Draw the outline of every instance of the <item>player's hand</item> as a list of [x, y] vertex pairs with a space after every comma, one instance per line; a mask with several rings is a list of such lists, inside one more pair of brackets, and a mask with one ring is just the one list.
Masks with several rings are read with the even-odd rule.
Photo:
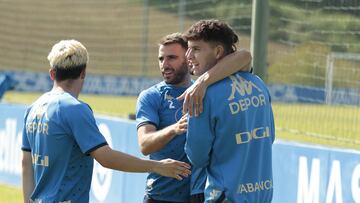
[[204, 81], [201, 75], [183, 94], [176, 98], [179, 100], [184, 100], [183, 105], [183, 114], [187, 113], [191, 116], [196, 115], [194, 116], [198, 116], [203, 110], [203, 98], [206, 92], [208, 85]]
[[187, 118], [187, 114], [186, 114], [182, 116], [180, 120], [176, 123], [174, 125], [175, 134], [178, 135], [180, 135], [187, 132], [187, 125], [188, 127]]
[[163, 176], [175, 178], [178, 180], [182, 180], [184, 177], [188, 177], [191, 174], [190, 165], [184, 162], [177, 161], [172, 159], [166, 159], [158, 161], [154, 169], [154, 172], [159, 174]]

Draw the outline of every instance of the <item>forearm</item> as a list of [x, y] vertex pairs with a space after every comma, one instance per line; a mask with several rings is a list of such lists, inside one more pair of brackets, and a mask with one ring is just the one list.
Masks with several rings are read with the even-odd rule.
[[[94, 151], [95, 154], [90, 154], [94, 157], [96, 157], [96, 160], [103, 166], [107, 168], [113, 169], [126, 172], [154, 172], [154, 169], [158, 163], [154, 161], [150, 160], [146, 160], [135, 157], [118, 151], [113, 150], [109, 147], [108, 146], [98, 149], [95, 153]], [[96, 156], [96, 152], [97, 153], [102, 153], [107, 155], [105, 156]]]
[[34, 189], [34, 179], [33, 170], [31, 162], [31, 154], [30, 156], [30, 160], [25, 158], [25, 160], [23, 157], [22, 168], [22, 186], [24, 202], [29, 202], [29, 200]]
[[216, 65], [199, 77], [198, 79], [202, 80], [208, 85], [212, 84], [224, 78], [229, 76], [234, 73], [238, 71], [242, 71], [249, 72], [251, 68], [250, 67], [251, 62], [252, 58], [250, 53], [246, 50], [240, 50], [226, 56], [219, 61]]
[[33, 174], [29, 174], [25, 176], [24, 175], [24, 171], [23, 173], [23, 177], [22, 184], [23, 194], [24, 202], [29, 202], [29, 200], [34, 189], [34, 181], [32, 175]]
[[153, 172], [163, 176], [177, 178], [175, 179], [181, 180], [185, 177], [188, 177], [191, 173], [190, 169], [190, 165], [186, 163], [170, 159], [166, 159], [157, 161], [151, 160], [146, 160], [135, 157], [118, 151], [113, 150], [107, 145], [94, 150], [90, 153], [101, 165], [107, 168], [128, 172]]
[[139, 138], [139, 142], [141, 150], [141, 152], [145, 155], [147, 155], [156, 152], [160, 150], [176, 136], [176, 133], [174, 129], [174, 125], [171, 125], [161, 130], [156, 131], [149, 133], [143, 133]]

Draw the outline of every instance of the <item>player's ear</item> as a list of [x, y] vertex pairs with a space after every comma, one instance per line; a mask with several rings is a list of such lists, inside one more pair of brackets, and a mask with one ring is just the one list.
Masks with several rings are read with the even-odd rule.
[[80, 78], [83, 79], [85, 79], [86, 73], [86, 68], [82, 70], [80, 74]]
[[223, 57], [224, 53], [224, 47], [222, 45], [218, 44], [217, 46], [216, 44], [215, 51], [215, 55], [217, 60], [221, 59]]
[[54, 81], [56, 77], [56, 70], [54, 68], [50, 68], [49, 70], [49, 74], [52, 81], [53, 80]]

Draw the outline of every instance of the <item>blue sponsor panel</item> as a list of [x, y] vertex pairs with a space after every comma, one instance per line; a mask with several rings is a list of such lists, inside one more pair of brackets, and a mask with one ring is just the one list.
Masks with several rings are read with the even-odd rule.
[[[143, 90], [157, 83], [162, 79], [158, 78], [149, 78], [138, 76], [139, 77], [102, 75], [94, 75], [88, 74], [83, 88], [81, 93], [94, 94], [99, 94], [131, 96], [136, 96]], [[273, 99], [273, 101], [293, 103], [318, 103], [322, 104], [325, 103], [325, 92], [324, 88], [320, 88], [301, 85], [294, 85], [274, 84], [268, 86]], [[1, 72], [9, 76], [13, 79], [14, 89], [18, 91], [38, 91], [42, 92], [49, 91], [52, 87], [53, 83], [49, 77], [48, 73], [41, 72], [11, 71]], [[332, 90], [331, 99], [331, 104], [360, 105], [360, 88], [336, 88]]]
[[[157, 78], [132, 77], [128, 76], [95, 75], [88, 74], [81, 93], [94, 94], [123, 95], [138, 95], [142, 90], [147, 88], [159, 82], [161, 80]], [[42, 72], [11, 71], [2, 72], [12, 77], [16, 83], [14, 89], [18, 91], [38, 91], [43, 92], [51, 90], [53, 83], [50, 78], [48, 73]]]
[[16, 82], [17, 83], [14, 89], [18, 91], [30, 91], [28, 92], [36, 91], [45, 92], [51, 90], [53, 83], [50, 78], [48, 73], [40, 72], [36, 72], [16, 71], [9, 71], [5, 72], [5, 73], [12, 76], [12, 77]]
[[[102, 167], [99, 163], [95, 162], [94, 165], [93, 176], [90, 195], [90, 202], [142, 202], [145, 188], [146, 176], [147, 174], [119, 172]], [[100, 130], [112, 148], [139, 157], [144, 157], [140, 154], [140, 150], [137, 143], [136, 125], [134, 121], [101, 116], [96, 116], [97, 123]]]
[[11, 75], [7, 74], [4, 74], [0, 73], [0, 99], [1, 99], [3, 95], [6, 91], [15, 87], [16, 83], [14, 79], [13, 79]]
[[278, 142], [273, 146], [274, 192], [273, 203], [292, 202], [302, 203], [311, 202], [342, 202], [346, 203], [355, 202], [360, 202], [360, 152], [351, 150], [340, 150], [302, 144]]
[[[277, 140], [273, 146], [274, 203], [295, 202], [299, 203], [314, 202], [360, 202], [360, 152], [351, 150], [343, 150], [279, 141]], [[23, 115], [26, 107], [21, 105], [0, 104], [0, 183], [10, 184], [21, 187], [21, 141], [23, 122]], [[145, 186], [146, 174], [134, 173], [125, 173], [107, 169], [95, 162], [90, 195], [91, 202], [142, 202]], [[112, 148], [140, 157], [141, 157], [140, 151], [137, 142], [136, 125], [134, 121], [110, 117], [100, 116], [96, 116], [97, 123], [102, 133]], [[255, 192], [262, 185], [247, 185], [247, 192]]]
[[[269, 90], [271, 94], [273, 101], [292, 103], [314, 103], [325, 104], [325, 95], [326, 93], [324, 89], [315, 87], [298, 85], [278, 85], [274, 84], [269, 86]], [[331, 99], [331, 104], [351, 105], [355, 105], [360, 106], [360, 89], [352, 88], [336, 88], [332, 90]]]
[[[21, 185], [21, 149], [23, 121], [23, 117], [26, 107], [22, 105], [0, 104], [0, 183], [3, 183], [20, 187]], [[147, 173], [124, 173], [104, 168], [96, 162], [94, 162], [93, 176], [90, 194], [90, 202], [142, 202], [145, 188], [146, 177]], [[140, 153], [137, 142], [136, 125], [134, 121], [101, 116], [96, 116], [97, 123], [100, 130], [106, 139], [110, 146], [114, 149], [131, 154], [138, 157], [143, 157]]]
[[325, 101], [325, 93], [324, 89], [304, 86], [286, 85], [277, 85], [273, 84], [275, 85], [269, 85], [269, 90], [271, 94], [273, 102], [274, 101], [284, 102], [295, 103], [324, 103]]
[[23, 118], [26, 107], [21, 105], [0, 104], [0, 182], [9, 184], [14, 185], [20, 186], [21, 182], [20, 176], [21, 172], [21, 162], [22, 152], [21, 148], [22, 138]]
[[129, 95], [136, 96], [143, 90], [159, 82], [159, 79], [152, 79], [141, 77], [136, 77], [114, 76], [90, 75], [86, 79], [82, 91], [83, 93], [96, 94], [122, 95]]
[[343, 88], [341, 89], [334, 89], [332, 95], [331, 99], [331, 103], [335, 104], [339, 104], [354, 105], [360, 106], [360, 88], [358, 89], [352, 88], [354, 89], [346, 88], [348, 89]]

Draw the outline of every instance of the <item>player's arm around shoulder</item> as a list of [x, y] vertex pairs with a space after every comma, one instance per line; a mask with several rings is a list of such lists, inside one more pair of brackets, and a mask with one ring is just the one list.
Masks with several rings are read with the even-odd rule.
[[250, 52], [245, 49], [241, 49], [224, 57], [215, 65], [209, 70], [197, 78], [197, 80], [181, 95], [176, 99], [180, 100], [184, 100], [183, 105], [183, 113], [189, 113], [190, 116], [198, 116], [203, 110], [203, 99], [205, 95], [207, 88], [211, 85], [229, 76], [238, 71], [249, 72], [251, 71], [251, 65], [252, 57]]

